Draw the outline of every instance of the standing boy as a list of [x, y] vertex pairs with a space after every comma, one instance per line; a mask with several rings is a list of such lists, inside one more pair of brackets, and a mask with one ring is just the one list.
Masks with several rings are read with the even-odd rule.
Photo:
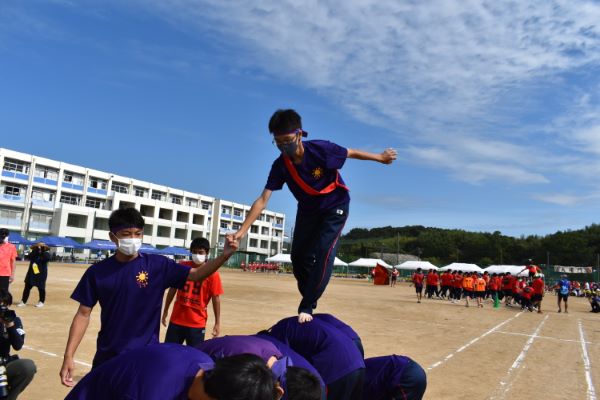
[[[224, 293], [219, 273], [218, 270], [199, 283], [189, 280], [182, 289], [169, 288], [166, 299], [162, 317], [162, 322], [165, 327], [170, 304], [177, 293], [177, 296], [164, 342], [185, 344], [195, 347], [204, 341], [208, 315], [207, 310], [208, 303], [212, 301], [215, 323], [212, 333], [213, 338], [219, 336], [220, 330], [220, 295]], [[190, 249], [192, 260], [181, 263], [192, 268], [203, 268], [211, 246], [206, 238], [196, 238], [191, 242]]]
[[7, 291], [9, 291], [9, 284], [14, 281], [15, 267], [15, 263], [17, 256], [16, 246], [9, 242], [9, 231], [5, 228], [1, 228], [0, 231], [0, 289]]
[[124, 352], [158, 342], [162, 301], [165, 289], [172, 287], [181, 288], [187, 280], [201, 281], [217, 270], [237, 249], [238, 243], [229, 239], [226, 243], [223, 254], [205, 264], [203, 268], [193, 269], [176, 263], [164, 256], [139, 253], [143, 237], [144, 220], [139, 211], [133, 208], [113, 210], [108, 221], [111, 241], [118, 246], [114, 255], [91, 266], [86, 270], [71, 297], [80, 304], [72, 322], [60, 373], [61, 381], [65, 386], [73, 386], [74, 355], [88, 327], [92, 308], [99, 302], [101, 307], [101, 328], [98, 334], [97, 348], [92, 369]]
[[421, 268], [417, 268], [416, 272], [413, 274], [412, 279], [413, 284], [414, 284], [417, 297], [418, 303], [420, 303], [422, 298], [423, 284], [424, 276], [422, 272]]
[[562, 275], [560, 280], [557, 282], [556, 286], [558, 290], [558, 298], [557, 302], [558, 308], [558, 313], [562, 313], [561, 305], [561, 301], [564, 301], [564, 305], [565, 313], [568, 313], [568, 301], [569, 295], [571, 291], [571, 282], [567, 279], [567, 275]]
[[253, 204], [239, 231], [232, 235], [232, 239], [238, 240], [244, 237], [252, 224], [266, 207], [273, 191], [280, 190], [286, 183], [298, 203], [291, 257], [294, 275], [302, 298], [298, 308], [298, 320], [302, 323], [312, 320], [312, 314], [329, 281], [336, 253], [338, 239], [348, 216], [350, 197], [346, 186], [339, 173], [347, 158], [376, 161], [385, 164], [390, 164], [396, 159], [397, 153], [392, 149], [387, 149], [379, 154], [345, 148], [330, 142], [321, 140], [301, 141], [308, 133], [302, 129], [301, 116], [293, 110], [276, 110], [269, 122], [269, 131], [274, 137], [273, 142], [282, 153], [272, 165], [266, 185], [263, 191]]

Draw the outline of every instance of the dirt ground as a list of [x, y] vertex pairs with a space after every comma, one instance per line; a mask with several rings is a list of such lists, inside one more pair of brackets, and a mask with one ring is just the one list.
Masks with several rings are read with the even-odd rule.
[[[408, 355], [424, 367], [429, 378], [425, 399], [595, 399], [600, 392], [600, 316], [587, 311], [591, 308], [585, 299], [570, 299], [570, 314], [558, 314], [554, 295], [547, 295], [543, 304], [544, 314], [530, 313], [504, 307], [495, 310], [489, 302], [483, 309], [450, 303], [442, 300], [425, 300], [420, 304], [415, 303], [414, 290], [403, 282], [394, 288], [375, 286], [365, 281], [333, 279], [319, 304], [318, 311], [330, 313], [349, 324], [361, 335], [367, 357], [391, 354]], [[43, 400], [63, 399], [69, 390], [61, 385], [58, 376], [70, 324], [78, 304], [68, 298], [86, 266], [50, 264], [46, 306], [38, 309], [31, 306], [38, 301], [37, 289], [33, 289], [28, 306], [15, 309], [24, 322], [26, 333], [26, 347], [19, 352], [21, 357], [34, 359], [39, 373], [20, 399]], [[293, 276], [221, 270], [225, 293], [222, 297], [222, 334], [251, 334], [270, 326], [280, 319], [294, 314], [299, 300]], [[76, 354], [77, 366], [76, 375], [81, 378], [88, 370], [95, 351], [95, 341], [99, 326], [99, 312], [96, 306], [88, 330]], [[20, 300], [26, 266], [19, 263], [16, 281], [10, 286], [16, 303]], [[212, 331], [212, 314], [207, 329], [207, 335]], [[585, 338], [584, 347], [581, 340], [582, 332]]]

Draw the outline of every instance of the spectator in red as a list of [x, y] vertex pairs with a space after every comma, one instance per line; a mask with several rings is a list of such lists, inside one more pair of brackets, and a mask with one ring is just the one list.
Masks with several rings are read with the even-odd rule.
[[8, 292], [9, 290], [9, 284], [14, 281], [15, 267], [15, 263], [17, 256], [17, 251], [15, 246], [9, 242], [9, 231], [5, 228], [1, 228], [0, 231], [0, 288]]

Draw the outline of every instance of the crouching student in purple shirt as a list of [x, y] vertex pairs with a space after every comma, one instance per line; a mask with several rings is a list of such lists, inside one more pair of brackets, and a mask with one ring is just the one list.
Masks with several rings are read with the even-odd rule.
[[269, 131], [274, 137], [274, 143], [281, 153], [272, 165], [265, 188], [253, 204], [240, 229], [232, 237], [238, 240], [244, 237], [254, 221], [259, 217], [267, 205], [273, 191], [280, 190], [286, 183], [298, 203], [291, 257], [294, 275], [302, 298], [298, 308], [298, 320], [302, 323], [312, 320], [312, 314], [329, 281], [336, 253], [338, 239], [348, 216], [350, 198], [348, 193], [348, 189], [339, 173], [347, 158], [376, 161], [385, 164], [390, 164], [396, 159], [397, 153], [392, 149], [387, 149], [379, 154], [345, 148], [331, 142], [322, 140], [302, 141], [302, 137], [307, 137], [307, 132], [303, 130], [300, 115], [293, 110], [276, 110], [269, 122]]
[[207, 354], [215, 360], [240, 354], [252, 354], [261, 358], [272, 371], [275, 378], [278, 383], [277, 387], [281, 394], [283, 400], [320, 400], [324, 398], [322, 388], [323, 383], [317, 371], [305, 360], [299, 355], [284, 345], [270, 338], [259, 335], [251, 336], [239, 336], [233, 335], [208, 340], [197, 345], [198, 349]]
[[139, 253], [143, 237], [144, 219], [135, 208], [114, 210], [109, 219], [110, 237], [117, 247], [115, 255], [93, 265], [86, 270], [70, 298], [80, 303], [71, 325], [60, 375], [62, 384], [73, 387], [74, 355], [88, 327], [92, 309], [98, 302], [101, 307], [101, 328], [98, 334], [96, 353], [92, 364], [94, 368], [123, 352], [158, 342], [161, 309], [164, 291], [169, 287], [182, 288], [187, 280], [201, 281], [218, 269], [237, 250], [237, 243], [229, 239], [225, 246], [223, 254], [205, 263], [203, 267], [193, 269], [179, 264], [163, 256]]
[[406, 356], [390, 355], [388, 356], [375, 357], [365, 359], [366, 369], [363, 400], [421, 400], [425, 392], [427, 384], [426, 373], [420, 365]]
[[282, 320], [265, 332], [287, 345], [307, 360], [320, 374], [327, 387], [327, 400], [362, 400], [363, 382], [365, 370], [365, 364], [362, 356], [356, 344], [343, 332], [332, 325], [317, 318], [313, 319], [311, 323], [299, 323], [296, 317], [291, 317]]
[[89, 372], [71, 391], [64, 400], [96, 400], [117, 399], [140, 400], [203, 400], [226, 399], [274, 400], [279, 398], [271, 371], [266, 366], [261, 358], [248, 354], [221, 359], [215, 362], [206, 354], [194, 348], [177, 344], [167, 343], [146, 346], [123, 353]]

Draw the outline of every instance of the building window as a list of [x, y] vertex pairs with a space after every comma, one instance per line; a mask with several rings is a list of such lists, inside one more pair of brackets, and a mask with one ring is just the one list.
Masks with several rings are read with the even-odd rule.
[[71, 183], [75, 185], [83, 185], [83, 176], [81, 175], [66, 171], [65, 171], [63, 175], [63, 181]]
[[254, 248], [258, 247], [258, 243], [257, 239], [250, 239], [249, 247], [250, 245], [250, 247], [254, 247]]
[[187, 201], [187, 205], [190, 207], [198, 207], [198, 200], [194, 199], [189, 199], [188, 197]]
[[211, 208], [211, 203], [203, 201], [202, 200], [201, 205], [202, 209], [206, 210], [210, 210]]
[[94, 229], [100, 230], [109, 231], [108, 218], [106, 218], [96, 217], [94, 221]]
[[192, 223], [196, 225], [204, 225], [204, 216], [199, 214], [194, 214], [193, 216]]
[[17, 160], [10, 159], [6, 158], [5, 160], [3, 169], [7, 171], [19, 172], [21, 173], [28, 174], [29, 172], [30, 165], [27, 163]]
[[18, 210], [6, 209], [0, 209], [0, 223], [6, 225], [11, 225], [16, 226], [21, 224], [23, 212]]
[[259, 231], [258, 226], [252, 225], [250, 229], [250, 232], [254, 234], [258, 234]]
[[229, 224], [226, 222], [221, 222], [220, 225], [221, 228], [224, 229], [229, 229]]
[[238, 216], [241, 217], [242, 215], [242, 210], [240, 209], [234, 209], [234, 216]]
[[182, 203], [182, 197], [174, 195], [171, 195], [171, 201], [174, 205], [175, 204], [181, 205]]
[[166, 198], [166, 193], [154, 190], [153, 189], [151, 197], [153, 200], [157, 200], [161, 201]]
[[277, 218], [276, 221], [277, 224], [283, 224], [283, 218]]
[[56, 192], [48, 192], [40, 190], [34, 189], [32, 192], [32, 199], [50, 202], [53, 202], [55, 197]]
[[60, 202], [66, 204], [79, 205], [80, 203], [80, 196], [72, 194], [66, 193], [62, 193], [61, 195]]
[[148, 190], [143, 188], [135, 187], [134, 188], [134, 192], [135, 196], [140, 197], [147, 198], [148, 196]]
[[260, 244], [260, 248], [263, 249], [268, 249], [268, 241], [265, 240], [261, 240]]
[[4, 189], [4, 194], [8, 195], [17, 196], [21, 196], [21, 189], [25, 189], [17, 186], [5, 186]]
[[262, 235], [269, 235], [269, 228], [267, 227], [262, 227], [261, 232]]
[[67, 221], [67, 226], [70, 227], [81, 228], [85, 228], [87, 224], [87, 216], [83, 215], [73, 214], [68, 214]]
[[96, 178], [90, 178], [89, 185], [89, 187], [97, 189], [101, 189], [106, 190], [107, 188], [107, 182], [103, 180]]
[[237, 223], [233, 223], [233, 230], [239, 230], [241, 228], [241, 224]]
[[47, 179], [54, 180], [58, 180], [58, 171], [54, 169], [42, 166], [36, 166], [34, 174], [34, 176]]
[[123, 183], [115, 182], [113, 182], [111, 186], [111, 190], [115, 192], [127, 194], [128, 192], [128, 185]]
[[52, 215], [35, 213], [32, 213], [30, 219], [30, 228], [40, 228], [49, 229], [52, 221]]
[[100, 209], [104, 207], [104, 202], [102, 199], [98, 199], [91, 197], [87, 197], [85, 206], [88, 207], [93, 208]]
[[229, 207], [222, 207], [222, 211], [221, 209], [222, 214], [230, 214], [231, 212], [231, 208]]

